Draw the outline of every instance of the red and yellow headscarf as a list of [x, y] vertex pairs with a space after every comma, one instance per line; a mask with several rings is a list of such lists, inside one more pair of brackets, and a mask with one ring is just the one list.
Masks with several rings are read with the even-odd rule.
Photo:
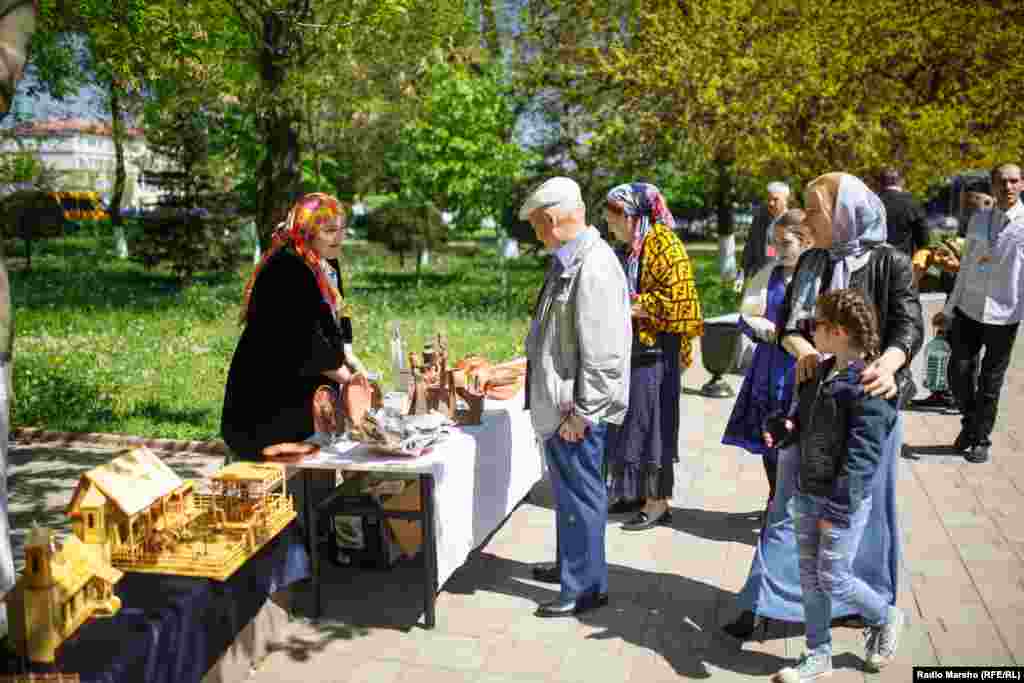
[[344, 222], [345, 210], [340, 201], [334, 197], [323, 193], [312, 193], [304, 196], [297, 201], [286, 219], [273, 234], [271, 248], [256, 267], [245, 288], [241, 319], [244, 324], [248, 318], [252, 290], [257, 277], [268, 260], [281, 249], [290, 246], [307, 265], [313, 273], [324, 301], [337, 319], [343, 307], [343, 300], [339, 290], [334, 284], [329, 274], [333, 269], [327, 261], [313, 248], [312, 241], [323, 227], [340, 216]]

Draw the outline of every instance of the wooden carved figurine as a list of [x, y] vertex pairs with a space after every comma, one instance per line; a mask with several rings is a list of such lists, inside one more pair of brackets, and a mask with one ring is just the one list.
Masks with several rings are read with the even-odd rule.
[[409, 404], [409, 415], [420, 415], [428, 413], [427, 394], [427, 383], [425, 375], [425, 368], [418, 354], [413, 352], [409, 354], [409, 363], [411, 375], [411, 381], [412, 393]]
[[[467, 374], [466, 370], [452, 370], [450, 382], [453, 389], [452, 394], [453, 418], [459, 425], [481, 425], [485, 395], [483, 389], [484, 384], [479, 375], [473, 373]], [[467, 410], [456, 410], [456, 397], [462, 399], [467, 405]]]

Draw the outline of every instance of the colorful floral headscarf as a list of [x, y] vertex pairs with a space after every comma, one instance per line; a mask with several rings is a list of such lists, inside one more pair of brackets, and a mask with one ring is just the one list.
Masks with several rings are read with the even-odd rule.
[[638, 278], [640, 258], [644, 240], [654, 224], [661, 224], [672, 230], [675, 226], [674, 218], [669, 210], [663, 196], [657, 187], [650, 184], [637, 182], [618, 185], [607, 193], [606, 202], [615, 206], [627, 216], [637, 218], [626, 258], [625, 267], [630, 293], [636, 294], [638, 287]]
[[255, 269], [246, 286], [241, 321], [245, 322], [248, 317], [252, 291], [256, 279], [268, 260], [280, 249], [290, 247], [308, 266], [314, 275], [323, 300], [337, 320], [344, 305], [337, 282], [337, 274], [331, 265], [312, 247], [312, 241], [323, 227], [340, 216], [344, 221], [345, 213], [343, 206], [335, 197], [321, 193], [313, 193], [304, 196], [296, 202], [285, 221], [279, 225], [272, 237], [272, 246]]

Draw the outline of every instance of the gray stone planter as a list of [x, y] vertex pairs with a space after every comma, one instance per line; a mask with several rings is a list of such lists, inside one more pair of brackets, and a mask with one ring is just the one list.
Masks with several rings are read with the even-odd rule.
[[701, 356], [704, 367], [712, 377], [701, 389], [701, 395], [714, 398], [728, 398], [736, 395], [731, 386], [722, 379], [723, 375], [735, 371], [740, 348], [741, 333], [738, 326], [739, 312], [704, 320], [704, 333], [701, 340]]

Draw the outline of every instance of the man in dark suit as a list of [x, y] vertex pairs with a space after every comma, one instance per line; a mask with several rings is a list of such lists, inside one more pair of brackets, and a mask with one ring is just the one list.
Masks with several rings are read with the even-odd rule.
[[929, 242], [929, 233], [924, 210], [911, 194], [903, 189], [903, 181], [899, 171], [893, 168], [888, 168], [882, 171], [879, 178], [882, 189], [879, 196], [885, 206], [888, 237], [888, 242], [904, 252], [912, 258], [917, 251], [927, 247]]
[[770, 258], [774, 258], [774, 246], [771, 239], [774, 222], [787, 211], [790, 194], [789, 186], [781, 182], [771, 182], [767, 187], [767, 197], [766, 206], [758, 212], [753, 221], [744, 248], [740, 263], [743, 273], [744, 279], [748, 281], [756, 275], [766, 264]]

